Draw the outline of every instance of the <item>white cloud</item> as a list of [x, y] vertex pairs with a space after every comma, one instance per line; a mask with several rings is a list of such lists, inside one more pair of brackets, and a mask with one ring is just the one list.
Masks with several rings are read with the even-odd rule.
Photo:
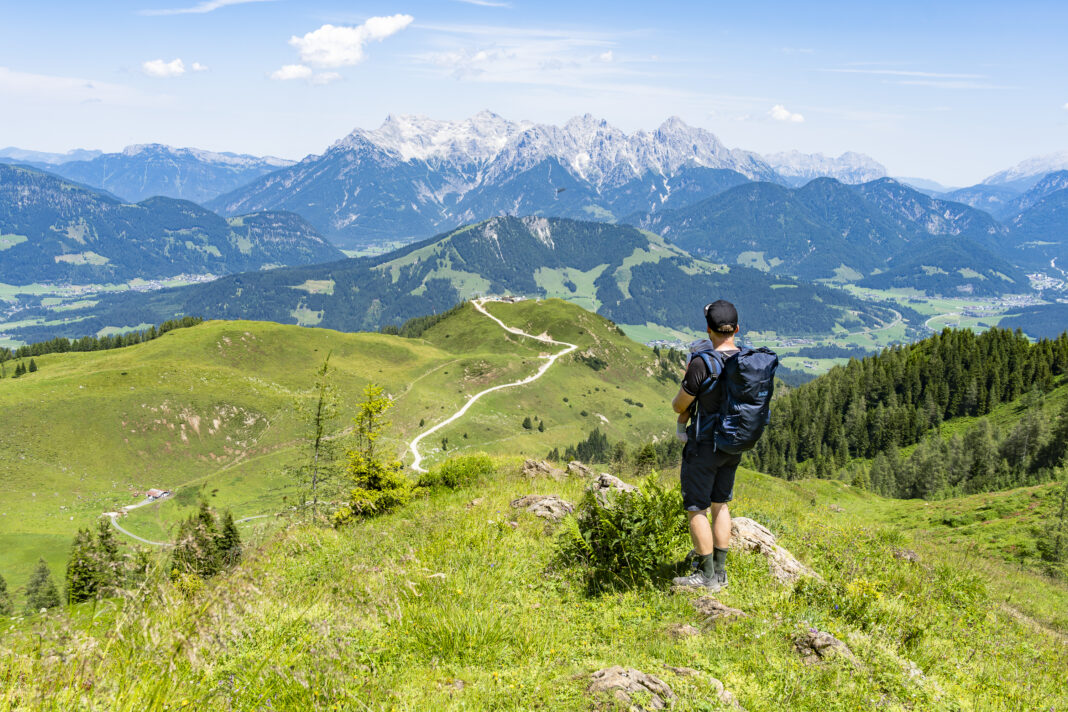
[[274, 0], [205, 0], [192, 7], [182, 8], [150, 10], [142, 10], [138, 14], [152, 16], [160, 16], [186, 14], [199, 14], [208, 13], [221, 8], [229, 6], [257, 2], [266, 2]]
[[611, 50], [604, 52], [599, 55], [599, 59], [604, 62], [612, 62], [614, 58], [613, 52]]
[[192, 71], [197, 72], [201, 72], [206, 71], [210, 68], [198, 62], [193, 62], [191, 66]]
[[1066, 110], [1068, 110], [1068, 102], [1066, 102], [1063, 107]]
[[142, 62], [142, 68], [144, 73], [150, 76], [160, 78], [171, 78], [183, 75], [186, 71], [185, 65], [179, 57], [169, 62], [159, 59]]
[[772, 109], [768, 112], [771, 117], [776, 120], [779, 121], [798, 123], [804, 122], [804, 117], [799, 113], [794, 113], [789, 111], [783, 105], [779, 104], [772, 107]]
[[353, 27], [326, 24], [302, 37], [292, 36], [289, 43], [297, 49], [303, 62], [320, 67], [333, 68], [357, 64], [364, 59], [364, 45], [371, 40], [380, 41], [402, 30], [412, 23], [413, 19], [412, 15], [398, 14], [390, 16], [370, 18], [361, 25]]
[[312, 77], [313, 73], [312, 69], [304, 65], [296, 64], [291, 65], [285, 65], [271, 74], [270, 78], [276, 80], [283, 80], [306, 79]]

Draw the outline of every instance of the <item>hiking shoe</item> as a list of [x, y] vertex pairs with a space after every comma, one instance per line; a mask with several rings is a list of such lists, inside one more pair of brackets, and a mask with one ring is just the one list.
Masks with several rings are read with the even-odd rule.
[[720, 577], [718, 575], [714, 578], [709, 578], [699, 571], [687, 576], [674, 578], [672, 582], [674, 586], [689, 587], [699, 587], [706, 588], [714, 592], [719, 591], [722, 585], [716, 580]]

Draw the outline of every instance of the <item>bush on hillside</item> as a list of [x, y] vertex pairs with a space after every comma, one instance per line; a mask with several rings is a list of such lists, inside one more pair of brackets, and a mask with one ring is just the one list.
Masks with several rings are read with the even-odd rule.
[[455, 456], [447, 460], [438, 467], [422, 475], [417, 483], [419, 487], [457, 489], [475, 484], [483, 477], [493, 472], [494, 468], [493, 463], [489, 456], [484, 453]]
[[576, 517], [568, 519], [559, 544], [559, 553], [565, 561], [584, 567], [584, 577], [591, 592], [649, 585], [669, 574], [681, 552], [688, 544], [688, 531], [679, 489], [662, 487], [656, 473], [651, 473], [637, 491], [617, 493], [604, 507], [590, 491], [580, 503]]

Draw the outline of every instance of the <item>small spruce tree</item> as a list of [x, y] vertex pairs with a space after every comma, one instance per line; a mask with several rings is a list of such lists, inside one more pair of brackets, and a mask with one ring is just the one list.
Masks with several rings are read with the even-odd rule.
[[45, 561], [40, 559], [26, 587], [26, 596], [25, 615], [31, 615], [39, 611], [59, 606], [61, 602], [60, 596], [49, 569]]
[[198, 512], [180, 523], [172, 554], [172, 575], [194, 574], [202, 578], [208, 578], [216, 574], [221, 569], [218, 553], [218, 530], [215, 518], [206, 502], [202, 501]]
[[[389, 424], [384, 415], [393, 404], [391, 399], [383, 395], [383, 388], [369, 383], [364, 390], [364, 400], [359, 404], [353, 431], [354, 445], [348, 455], [348, 464], [345, 472], [349, 487], [348, 501], [335, 512], [334, 521], [336, 525], [342, 525], [356, 518], [386, 513], [408, 502], [413, 494], [413, 483], [401, 472], [402, 464], [380, 451], [379, 440]], [[447, 448], [447, 442], [444, 438], [442, 442], [443, 449]]]
[[0, 616], [12, 616], [14, 611], [13, 603], [8, 592], [6, 582], [1, 574], [0, 577]]
[[545, 430], [545, 426], [544, 421], [540, 420], [538, 426], [537, 430], [540, 432], [544, 432]]
[[522, 426], [524, 429], [531, 430], [533, 427], [533, 425], [530, 417], [528, 416], [523, 419]]
[[31, 373], [37, 372], [38, 368], [33, 358], [31, 358], [29, 362], [28, 372]]
[[67, 602], [71, 604], [78, 603], [95, 598], [98, 590], [98, 574], [92, 534], [88, 528], [83, 528], [78, 531], [73, 542], [67, 564], [65, 582]]
[[101, 519], [98, 524], [96, 540], [92, 550], [94, 557], [98, 588], [97, 595], [102, 597], [114, 595], [124, 584], [123, 560], [119, 550], [119, 543], [116, 538], [110, 521], [106, 519]]
[[238, 532], [231, 512], [227, 510], [222, 517], [221, 528], [217, 542], [217, 549], [220, 562], [223, 567], [228, 568], [237, 564], [240, 560], [242, 552], [240, 536]]

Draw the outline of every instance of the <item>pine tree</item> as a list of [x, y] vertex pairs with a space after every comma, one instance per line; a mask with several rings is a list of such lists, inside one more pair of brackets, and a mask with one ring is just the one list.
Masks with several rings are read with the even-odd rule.
[[45, 561], [40, 559], [26, 587], [26, 596], [25, 615], [32, 615], [42, 610], [56, 607], [61, 604], [61, 599], [49, 569]]
[[528, 415], [524, 419], [522, 423], [522, 427], [527, 430], [532, 430], [533, 426], [531, 419]]
[[215, 518], [206, 502], [202, 501], [198, 512], [180, 523], [172, 553], [172, 572], [179, 574], [194, 574], [203, 578], [209, 578], [220, 571], [220, 563], [218, 553], [218, 532]]
[[[402, 466], [400, 462], [383, 454], [380, 450], [379, 440], [390, 423], [385, 418], [385, 413], [394, 404], [390, 398], [383, 396], [383, 388], [369, 383], [364, 390], [364, 399], [359, 405], [354, 421], [353, 435], [354, 445], [349, 453], [345, 474], [348, 479], [349, 489], [348, 501], [334, 514], [335, 525], [344, 524], [356, 518], [386, 513], [408, 502], [413, 495], [413, 483], [401, 472]], [[447, 449], [447, 438], [442, 438], [442, 450]]]
[[303, 401], [299, 401], [297, 407], [305, 423], [307, 435], [304, 441], [305, 456], [302, 465], [297, 469], [299, 478], [306, 488], [311, 501], [312, 518], [317, 518], [320, 498], [337, 477], [337, 444], [328, 436], [339, 413], [339, 395], [336, 387], [330, 382], [329, 353], [317, 370], [314, 388], [316, 402], [309, 408]]
[[95, 598], [98, 590], [98, 574], [94, 552], [92, 533], [89, 529], [83, 528], [78, 531], [73, 543], [67, 564], [65, 581], [67, 602], [72, 604], [81, 602]]
[[9, 616], [13, 615], [14, 609], [13, 603], [7, 589], [7, 585], [2, 575], [0, 575], [0, 616]]
[[544, 422], [545, 421], [539, 420], [539, 424], [537, 429], [540, 433], [545, 431], [545, 426]]
[[37, 372], [38, 368], [33, 358], [31, 358], [29, 362], [28, 372], [31, 373]]
[[223, 567], [228, 568], [234, 566], [239, 562], [242, 553], [241, 540], [231, 513], [228, 509], [223, 515], [220, 533], [217, 540], [217, 548], [219, 559]]
[[106, 519], [101, 519], [98, 525], [96, 540], [93, 549], [98, 586], [98, 597], [110, 596], [123, 587], [123, 564], [119, 549], [119, 543], [115, 537], [111, 523]]

